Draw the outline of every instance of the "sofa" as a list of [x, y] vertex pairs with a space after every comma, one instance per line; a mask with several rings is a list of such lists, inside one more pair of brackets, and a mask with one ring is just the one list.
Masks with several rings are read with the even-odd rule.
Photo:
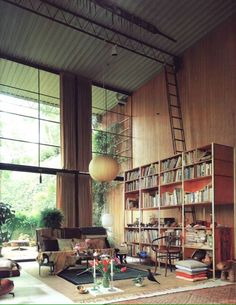
[[73, 266], [77, 263], [81, 263], [85, 258], [88, 264], [88, 258], [92, 259], [94, 251], [98, 254], [105, 254], [111, 256], [114, 254], [114, 249], [110, 247], [107, 237], [106, 229], [102, 227], [69, 227], [51, 230], [51, 228], [46, 228], [36, 229], [36, 236], [38, 251], [38, 255], [36, 259], [39, 264], [39, 273], [41, 276], [41, 266], [48, 266], [50, 269], [50, 274], [57, 274], [68, 267]]

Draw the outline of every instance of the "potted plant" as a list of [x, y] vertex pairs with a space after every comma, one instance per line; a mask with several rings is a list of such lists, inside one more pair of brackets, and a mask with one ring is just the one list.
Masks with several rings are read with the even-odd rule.
[[52, 230], [60, 228], [64, 219], [64, 215], [63, 215], [62, 211], [56, 208], [47, 208], [42, 211], [41, 210], [40, 221], [40, 226], [43, 227], [51, 228]]
[[6, 242], [8, 242], [11, 237], [11, 234], [9, 230], [9, 226], [11, 222], [15, 217], [15, 212], [9, 204], [5, 204], [2, 202], [0, 202], [0, 256], [2, 256], [1, 252], [3, 243]]

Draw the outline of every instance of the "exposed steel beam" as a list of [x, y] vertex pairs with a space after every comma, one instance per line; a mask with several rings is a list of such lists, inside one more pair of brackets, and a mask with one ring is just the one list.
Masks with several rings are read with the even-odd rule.
[[88, 35], [95, 38], [120, 47], [121, 48], [134, 53], [163, 64], [172, 63], [173, 58], [176, 58], [176, 55], [131, 36], [102, 24], [69, 9], [63, 7], [53, 2], [53, 3], [47, 0], [1, 0], [11, 4], [53, 21]]

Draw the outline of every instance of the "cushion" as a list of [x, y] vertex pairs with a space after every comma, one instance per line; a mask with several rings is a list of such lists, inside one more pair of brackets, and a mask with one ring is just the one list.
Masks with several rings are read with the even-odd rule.
[[88, 249], [86, 241], [83, 239], [79, 239], [73, 238], [72, 240], [73, 248], [79, 252], [82, 252]]
[[43, 251], [59, 251], [59, 249], [58, 240], [56, 239], [46, 239], [44, 240], [43, 241]]
[[176, 265], [177, 268], [182, 267], [183, 267], [193, 270], [191, 269], [202, 268], [207, 268], [207, 265], [203, 263], [196, 260], [188, 259], [190, 260], [186, 260], [178, 261]]
[[1, 260], [0, 258], [0, 270], [7, 270], [12, 268], [13, 266], [13, 262], [10, 260], [2, 258]]
[[88, 248], [91, 249], [101, 249], [105, 248], [105, 240], [103, 239], [93, 238], [95, 239], [86, 239], [85, 241], [87, 245]]
[[59, 250], [62, 251], [69, 251], [73, 249], [73, 246], [72, 239], [58, 239]]
[[207, 276], [203, 277], [200, 277], [188, 278], [181, 276], [176, 276], [176, 278], [183, 279], [189, 281], [195, 282], [196, 281], [204, 280], [208, 279]]

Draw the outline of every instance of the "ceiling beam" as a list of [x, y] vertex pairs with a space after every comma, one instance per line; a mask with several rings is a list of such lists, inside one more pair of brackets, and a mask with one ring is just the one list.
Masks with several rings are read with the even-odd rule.
[[176, 55], [157, 47], [135, 38], [129, 35], [99, 23], [89, 18], [61, 6], [55, 3], [52, 3], [47, 0], [1, 0], [11, 4], [53, 21], [81, 32], [95, 38], [120, 47], [121, 48], [149, 59], [153, 60], [162, 64], [172, 63], [173, 59]]
[[162, 32], [154, 25], [148, 22], [133, 14], [132, 14], [116, 5], [106, 0], [89, 0], [92, 2], [105, 9], [109, 11], [113, 14], [118, 16], [128, 21], [129, 22], [138, 26], [153, 34], [158, 34], [172, 41], [173, 42], [177, 42], [177, 40]]

